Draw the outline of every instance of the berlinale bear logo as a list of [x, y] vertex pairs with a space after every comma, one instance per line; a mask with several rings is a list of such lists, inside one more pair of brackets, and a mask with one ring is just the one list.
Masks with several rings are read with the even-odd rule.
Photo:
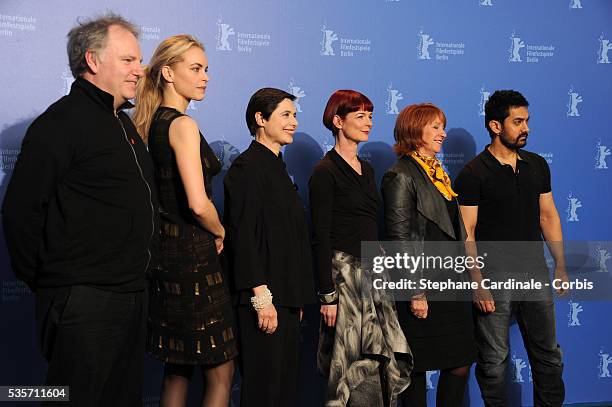
[[576, 92], [571, 88], [570, 88], [569, 92], [568, 90], [569, 99], [567, 107], [568, 107], [567, 113], [567, 117], [579, 117], [580, 115], [579, 111], [578, 110], [578, 104], [583, 102], [583, 99], [581, 95]]
[[235, 31], [229, 24], [223, 23], [220, 16], [217, 22], [218, 32], [216, 36], [217, 42], [216, 49], [220, 51], [230, 51], [232, 50], [231, 46], [229, 42], [229, 38], [231, 35], [235, 35]]
[[419, 44], [417, 48], [418, 50], [418, 59], [425, 60], [430, 60], [431, 58], [429, 51], [429, 47], [434, 44], [434, 39], [428, 34], [423, 32], [421, 29], [418, 34], [419, 38]]
[[519, 51], [526, 46], [524, 41], [519, 37], [515, 35], [515, 32], [513, 32], [510, 38], [511, 40], [511, 45], [509, 51], [510, 56], [509, 58], [509, 62], [522, 62], [521, 56]]
[[387, 88], [388, 98], [387, 96], [386, 106], [387, 110], [386, 111], [387, 114], [399, 114], [399, 110], [397, 105], [398, 101], [404, 99], [403, 95], [396, 89], [394, 89], [391, 83]]
[[296, 111], [301, 113], [302, 109], [300, 104], [300, 100], [307, 95], [305, 93], [301, 88], [301, 87], [296, 86], [293, 80], [294, 79], [290, 80], [288, 89], [289, 93], [293, 95], [296, 99], [295, 98], [294, 102], [296, 109]]
[[326, 56], [335, 56], [334, 50], [332, 46], [333, 42], [338, 41], [338, 35], [332, 30], [327, 29], [326, 25], [323, 25], [321, 29], [323, 33], [323, 39], [320, 44], [322, 47], [320, 54]]

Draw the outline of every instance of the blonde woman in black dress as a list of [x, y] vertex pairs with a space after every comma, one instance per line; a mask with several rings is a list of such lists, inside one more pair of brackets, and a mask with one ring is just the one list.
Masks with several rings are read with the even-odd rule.
[[233, 359], [237, 354], [235, 331], [228, 288], [224, 280], [218, 257], [222, 250], [225, 233], [212, 200], [211, 179], [221, 168], [220, 163], [199, 131], [197, 123], [184, 113], [190, 101], [203, 99], [208, 81], [208, 63], [202, 44], [190, 35], [176, 35], [165, 40], [158, 46], [140, 83], [134, 120], [141, 135], [148, 140], [149, 149], [153, 158], [161, 211], [160, 252], [151, 276], [149, 329], [147, 347], [151, 355], [165, 362], [164, 379], [161, 400], [163, 406], [183, 406], [186, 400], [189, 382], [195, 365], [201, 366], [206, 388], [202, 403], [206, 407], [228, 405], [234, 369]]

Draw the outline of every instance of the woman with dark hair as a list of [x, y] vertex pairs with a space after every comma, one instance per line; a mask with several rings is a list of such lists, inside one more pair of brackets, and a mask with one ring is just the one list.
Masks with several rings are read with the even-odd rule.
[[315, 167], [309, 183], [312, 220], [314, 233], [313, 248], [316, 268], [318, 273], [321, 322], [318, 358], [319, 369], [328, 379], [326, 398], [326, 406], [392, 406], [399, 394], [409, 384], [410, 362], [408, 345], [399, 325], [392, 300], [377, 298], [363, 284], [365, 272], [361, 262], [361, 241], [378, 241], [377, 215], [380, 204], [373, 169], [366, 161], [359, 159], [357, 152], [359, 143], [367, 141], [372, 125], [373, 104], [365, 95], [353, 90], [337, 90], [329, 99], [323, 115], [323, 123], [335, 136], [335, 145]]
[[303, 305], [314, 300], [314, 291], [311, 267], [310, 246], [303, 205], [286, 170], [281, 151], [282, 146], [292, 143], [297, 126], [294, 96], [279, 89], [265, 88], [257, 91], [250, 99], [246, 113], [246, 121], [250, 132], [255, 138], [247, 149], [234, 160], [224, 180], [225, 200], [226, 249], [232, 278], [239, 302], [237, 312], [240, 337], [242, 383], [241, 407], [257, 406], [280, 407], [297, 405], [297, 373], [299, 350], [299, 329]]
[[[383, 176], [382, 189], [388, 240], [410, 242], [416, 247], [421, 247], [428, 253], [428, 249], [439, 250], [439, 245], [454, 251], [446, 254], [457, 255], [463, 244], [453, 245], [445, 242], [462, 242], [467, 238], [454, 191], [449, 178], [436, 157], [445, 139], [446, 118], [442, 110], [430, 103], [410, 105], [398, 114], [394, 131], [395, 144], [394, 148], [399, 157], [398, 162]], [[410, 301], [397, 303], [398, 316], [414, 357], [414, 367], [411, 386], [399, 397], [404, 406], [417, 407], [426, 406], [426, 370], [441, 370], [437, 390], [436, 405], [443, 407], [462, 406], [464, 392], [470, 368], [475, 356], [471, 301], [453, 301], [430, 292], [421, 292], [414, 295]], [[435, 278], [437, 271], [426, 270], [422, 278]], [[454, 278], [455, 271], [443, 271], [443, 278]]]
[[219, 219], [212, 197], [212, 177], [222, 169], [219, 161], [198, 129], [197, 122], [185, 113], [190, 100], [203, 100], [208, 80], [208, 63], [203, 45], [191, 35], [175, 35], [164, 40], [156, 49], [142, 79], [138, 82], [137, 103], [134, 118], [139, 133], [148, 143], [154, 165], [161, 215], [159, 257], [152, 267], [148, 324], [147, 349], [152, 356], [165, 362], [161, 406], [185, 406], [190, 379], [196, 366], [201, 367], [206, 389], [202, 402], [203, 406], [228, 406], [234, 370], [233, 358], [237, 355], [236, 334], [228, 284], [224, 279], [218, 255], [222, 250], [225, 231]]

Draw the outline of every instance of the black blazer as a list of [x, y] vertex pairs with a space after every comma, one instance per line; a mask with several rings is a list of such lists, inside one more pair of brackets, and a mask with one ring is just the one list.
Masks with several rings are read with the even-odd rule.
[[455, 236], [455, 232], [445, 204], [444, 198], [433, 184], [422, 167], [409, 156], [402, 156], [384, 175], [381, 188], [384, 205], [384, 215], [388, 240], [419, 242], [423, 242], [425, 238], [427, 220], [432, 222], [453, 240], [465, 241], [466, 235], [464, 224], [459, 211], [460, 225], [460, 236]]
[[315, 302], [314, 288], [309, 235], [304, 212], [304, 207], [286, 170], [281, 156], [277, 157], [272, 151], [258, 142], [254, 140], [249, 147], [234, 160], [224, 179], [225, 195], [225, 205], [224, 216], [226, 232], [225, 248], [234, 289], [238, 292], [240, 304], [250, 305], [251, 288], [259, 285], [266, 284], [274, 297], [274, 305], [289, 307], [301, 307], [305, 304]]

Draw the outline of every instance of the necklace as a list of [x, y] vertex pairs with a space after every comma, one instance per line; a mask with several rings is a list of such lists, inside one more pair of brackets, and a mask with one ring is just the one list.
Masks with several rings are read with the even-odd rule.
[[516, 151], [513, 152], [511, 160], [507, 160], [503, 159], [497, 155], [489, 148], [488, 149], [489, 151], [500, 163], [512, 166], [514, 167], [515, 164], [518, 159], [518, 155]]
[[337, 148], [333, 148], [336, 152], [348, 165], [352, 167], [354, 171], [361, 175], [361, 164], [357, 156], [356, 155], [352, 157], [348, 160], [343, 156], [342, 155]]

